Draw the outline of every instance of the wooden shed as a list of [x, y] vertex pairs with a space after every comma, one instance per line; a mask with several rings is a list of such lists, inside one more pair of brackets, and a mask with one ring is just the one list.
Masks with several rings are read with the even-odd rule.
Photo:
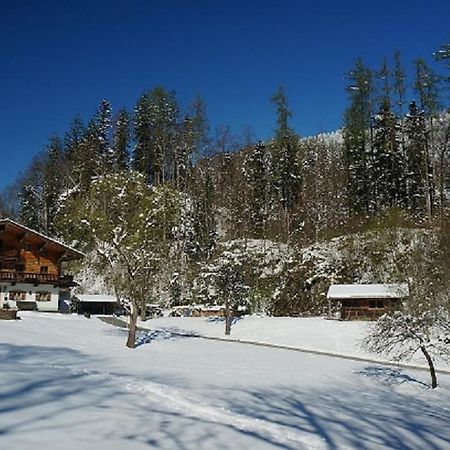
[[72, 300], [75, 306], [75, 309], [78, 314], [107, 315], [112, 315], [117, 307], [119, 305], [115, 296], [102, 294], [88, 295], [84, 294], [84, 295], [77, 294]]
[[389, 311], [399, 307], [404, 299], [408, 297], [409, 293], [409, 289], [406, 283], [398, 284], [347, 284], [331, 285], [328, 291], [327, 297], [329, 304], [329, 314], [342, 320], [376, 320], [382, 315]]

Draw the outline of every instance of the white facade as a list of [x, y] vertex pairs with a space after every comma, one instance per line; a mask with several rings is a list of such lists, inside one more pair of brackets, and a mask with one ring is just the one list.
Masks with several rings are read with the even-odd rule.
[[0, 305], [8, 304], [10, 307], [15, 308], [20, 301], [27, 302], [35, 302], [38, 311], [42, 311], [55, 312], [59, 310], [60, 294], [60, 288], [53, 285], [43, 284], [36, 285], [25, 283], [18, 283], [13, 285], [10, 283], [0, 283]]

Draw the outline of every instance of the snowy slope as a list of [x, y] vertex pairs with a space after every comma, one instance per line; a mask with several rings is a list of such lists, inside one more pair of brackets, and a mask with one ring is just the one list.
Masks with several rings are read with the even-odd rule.
[[132, 350], [124, 348], [125, 332], [92, 318], [46, 314], [22, 313], [22, 321], [0, 323], [0, 356], [2, 363], [2, 381], [0, 385], [0, 449], [31, 449], [204, 449], [313, 449], [344, 448], [375, 449], [379, 448], [446, 449], [450, 440], [450, 376], [440, 375], [441, 386], [436, 392], [428, 389], [426, 372], [399, 371], [363, 363], [285, 351], [175, 336], [166, 330], [152, 332], [149, 343]]

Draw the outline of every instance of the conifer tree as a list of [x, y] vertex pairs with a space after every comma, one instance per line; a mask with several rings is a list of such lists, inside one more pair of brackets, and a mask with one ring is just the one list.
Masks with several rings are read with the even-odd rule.
[[369, 213], [373, 208], [371, 195], [373, 181], [372, 172], [373, 140], [371, 124], [371, 120], [373, 113], [373, 99], [374, 91], [373, 74], [371, 70], [365, 66], [362, 60], [358, 58], [355, 63], [354, 67], [348, 74], [349, 85], [347, 91], [351, 102], [344, 115], [344, 143], [348, 182], [348, 194], [351, 213]]
[[372, 186], [373, 207], [374, 211], [380, 211], [387, 207], [402, 206], [406, 203], [406, 192], [404, 181], [404, 163], [401, 152], [398, 121], [391, 109], [389, 97], [383, 95], [379, 113], [374, 117], [374, 138], [373, 147], [372, 174], [373, 183]]
[[217, 226], [215, 214], [214, 195], [215, 195], [214, 186], [210, 171], [211, 171], [207, 164], [203, 164], [196, 168], [196, 174], [190, 185], [190, 190], [192, 202], [192, 229], [190, 230], [189, 241], [187, 244], [187, 250], [188, 256], [191, 260], [198, 261], [202, 259], [209, 259], [212, 255], [217, 243]]
[[127, 110], [123, 108], [124, 109], [119, 110], [115, 118], [113, 130], [113, 142], [110, 165], [113, 167], [113, 170], [126, 170], [129, 166], [129, 148], [131, 136], [130, 122], [130, 118]]
[[73, 120], [64, 136], [64, 143], [65, 155], [69, 162], [69, 163], [73, 163], [77, 156], [78, 151], [81, 144], [85, 136], [85, 132], [86, 132], [84, 124], [80, 116], [76, 116]]
[[434, 211], [434, 182], [433, 171], [431, 161], [431, 154], [435, 152], [435, 148], [436, 144], [434, 136], [434, 119], [439, 107], [438, 78], [434, 71], [421, 59], [415, 61], [416, 69], [416, 75], [414, 88], [419, 98], [421, 111], [423, 111], [427, 126], [427, 130], [425, 148], [425, 165], [427, 172], [425, 177], [426, 193], [427, 193], [426, 200], [428, 217], [431, 221]]
[[145, 175], [148, 180], [150, 179], [151, 172], [153, 165], [153, 157], [151, 149], [150, 106], [149, 92], [147, 92], [140, 96], [134, 110], [134, 134], [135, 146], [133, 152], [133, 163], [134, 169]]
[[439, 108], [438, 77], [434, 71], [427, 65], [423, 59], [417, 59], [415, 62], [416, 72], [416, 76], [414, 84], [414, 88], [419, 98], [421, 111], [422, 109], [428, 118], [429, 117], [436, 113]]
[[201, 157], [206, 155], [209, 141], [209, 127], [206, 104], [200, 95], [197, 95], [192, 104], [191, 107], [192, 127], [194, 135], [194, 142], [195, 146], [194, 153], [194, 162], [198, 161]]
[[177, 188], [183, 190], [186, 188], [189, 174], [192, 167], [192, 156], [195, 145], [195, 132], [193, 128], [193, 120], [187, 115], [182, 122], [178, 124], [178, 128], [176, 137], [174, 143], [173, 179]]
[[46, 150], [46, 158], [43, 176], [43, 187], [44, 219], [44, 230], [47, 234], [54, 235], [56, 231], [55, 229], [54, 220], [59, 207], [59, 199], [62, 193], [64, 187], [63, 162], [63, 145], [61, 139], [57, 136], [52, 136]]
[[426, 213], [427, 199], [427, 177], [429, 170], [426, 156], [427, 138], [427, 131], [424, 112], [419, 110], [415, 101], [409, 104], [409, 111], [405, 118], [406, 150], [406, 186], [408, 202], [408, 206], [414, 213], [421, 214]]
[[20, 205], [20, 210], [19, 219], [22, 224], [31, 228], [44, 232], [45, 228], [44, 212], [45, 208], [43, 187], [44, 185], [43, 178], [45, 163], [45, 154], [41, 152], [33, 159], [20, 182], [20, 189], [19, 193]]
[[265, 144], [261, 141], [252, 147], [244, 161], [244, 173], [246, 181], [250, 187], [251, 195], [248, 206], [251, 226], [256, 237], [263, 237], [265, 230], [267, 210], [270, 203], [270, 190], [269, 186], [270, 182], [269, 171], [270, 171], [269, 162], [269, 156]]
[[161, 87], [156, 87], [155, 89], [142, 95], [138, 101], [135, 111], [135, 136], [136, 144], [134, 152], [134, 164], [135, 168], [145, 175], [149, 181], [155, 184], [159, 184], [173, 177], [173, 150], [175, 137], [177, 132], [179, 108], [174, 91], [170, 92]]
[[106, 100], [102, 100], [99, 106], [93, 121], [91, 130], [93, 139], [92, 142], [94, 154], [98, 160], [97, 175], [101, 175], [111, 171], [113, 167], [114, 158], [112, 155], [111, 141], [112, 123], [112, 110], [110, 102]]
[[277, 123], [276, 134], [273, 146], [273, 181], [274, 187], [277, 192], [278, 199], [284, 211], [286, 222], [286, 230], [288, 237], [292, 230], [293, 209], [300, 197], [301, 192], [302, 178], [301, 165], [298, 156], [299, 150], [298, 141], [299, 139], [295, 132], [291, 129], [288, 122], [292, 114], [288, 107], [287, 97], [283, 88], [281, 86], [271, 98], [271, 102], [276, 106]]
[[406, 75], [401, 63], [400, 52], [396, 51], [394, 54], [393, 82], [393, 89], [396, 107], [397, 114], [400, 118], [402, 122], [403, 119], [404, 111], [404, 106], [406, 90]]

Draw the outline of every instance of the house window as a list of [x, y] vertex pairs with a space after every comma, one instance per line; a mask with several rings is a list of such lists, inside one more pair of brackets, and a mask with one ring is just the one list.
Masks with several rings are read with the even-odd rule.
[[42, 302], [46, 302], [51, 301], [51, 293], [47, 292], [37, 292], [36, 295], [36, 301]]
[[40, 269], [40, 273], [43, 274], [48, 274], [48, 266], [41, 266]]
[[9, 300], [14, 301], [24, 301], [26, 298], [26, 292], [24, 291], [10, 291], [9, 294]]
[[32, 248], [31, 244], [27, 243], [24, 244], [24, 249], [27, 251], [31, 251], [32, 249]]

